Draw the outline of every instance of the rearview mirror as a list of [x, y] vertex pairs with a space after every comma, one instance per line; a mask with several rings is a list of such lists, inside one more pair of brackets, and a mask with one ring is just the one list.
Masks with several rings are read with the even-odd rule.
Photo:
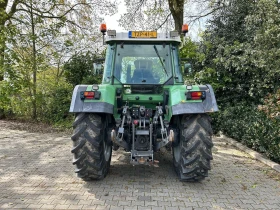
[[191, 73], [192, 71], [192, 67], [191, 63], [185, 63], [184, 66], [184, 73]]
[[106, 59], [102, 58], [100, 59], [96, 59], [93, 64], [93, 74], [95, 75], [102, 74], [103, 64], [105, 60]]
[[102, 72], [102, 64], [100, 63], [93, 63], [93, 74], [96, 75], [103, 73]]

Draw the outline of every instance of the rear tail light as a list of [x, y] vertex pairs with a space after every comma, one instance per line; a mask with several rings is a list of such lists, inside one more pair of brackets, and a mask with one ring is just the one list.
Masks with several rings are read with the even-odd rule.
[[96, 93], [91, 91], [88, 91], [84, 92], [84, 95], [86, 99], [93, 99], [95, 94]]
[[186, 92], [187, 100], [202, 100], [206, 98], [206, 92], [204, 91], [193, 91], [191, 92]]
[[84, 91], [80, 92], [81, 99], [94, 99], [95, 93], [94, 91]]

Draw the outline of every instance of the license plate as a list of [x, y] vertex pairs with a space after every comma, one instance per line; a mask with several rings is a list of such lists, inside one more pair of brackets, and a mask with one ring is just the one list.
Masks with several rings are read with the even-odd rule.
[[157, 32], [155, 31], [129, 31], [129, 38], [157, 38]]

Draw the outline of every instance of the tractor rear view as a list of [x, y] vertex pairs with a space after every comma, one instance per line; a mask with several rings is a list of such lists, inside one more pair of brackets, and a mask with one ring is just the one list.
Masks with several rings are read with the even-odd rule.
[[[106, 26], [102, 24], [101, 29], [103, 35], [107, 32], [105, 40], [107, 47], [102, 84], [84, 85], [77, 85], [73, 92], [70, 112], [75, 113], [76, 117], [73, 124], [74, 132], [72, 136], [73, 144], [72, 152], [74, 156], [73, 163], [76, 167], [76, 172], [83, 180], [102, 179], [108, 174], [111, 159], [112, 149], [116, 150], [122, 147], [131, 154], [130, 162], [134, 165], [154, 165], [154, 153], [158, 151], [163, 147], [172, 147], [174, 167], [181, 181], [199, 181], [208, 176], [212, 154], [211, 150], [213, 146], [211, 137], [212, 133], [210, 118], [207, 113], [218, 111], [215, 97], [211, 85], [185, 85], [181, 71], [182, 63], [179, 57], [179, 48], [181, 41], [179, 34], [174, 31], [167, 33], [158, 33], [154, 31], [130, 31], [126, 33], [116, 33], [116, 31], [107, 31]], [[187, 27], [185, 26], [183, 32], [187, 33]], [[100, 72], [96, 67], [96, 73]]]

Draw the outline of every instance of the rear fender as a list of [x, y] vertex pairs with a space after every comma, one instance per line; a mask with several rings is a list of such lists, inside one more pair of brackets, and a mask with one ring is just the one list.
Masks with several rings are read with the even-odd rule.
[[218, 107], [216, 101], [216, 100], [213, 89], [211, 85], [207, 84], [208, 85], [202, 85], [198, 86], [199, 90], [204, 91], [206, 91], [206, 98], [201, 102], [191, 102], [186, 101], [186, 98], [182, 99], [180, 103], [175, 104], [171, 106], [173, 116], [174, 115], [186, 114], [205, 113], [218, 112]]
[[[114, 108], [114, 104], [113, 100], [110, 100], [115, 98], [115, 96], [111, 96], [110, 94], [114, 94], [115, 91], [107, 90], [109, 88], [103, 87], [101, 87], [99, 91], [101, 92], [101, 98], [98, 100], [82, 100], [80, 96], [80, 92], [85, 91], [90, 91], [92, 86], [93, 85], [76, 85], [72, 95], [72, 98], [69, 112], [74, 113], [86, 112], [87, 113], [104, 113], [113, 114]], [[104, 93], [107, 92], [107, 94]], [[107, 96], [109, 95], [110, 97]]]

